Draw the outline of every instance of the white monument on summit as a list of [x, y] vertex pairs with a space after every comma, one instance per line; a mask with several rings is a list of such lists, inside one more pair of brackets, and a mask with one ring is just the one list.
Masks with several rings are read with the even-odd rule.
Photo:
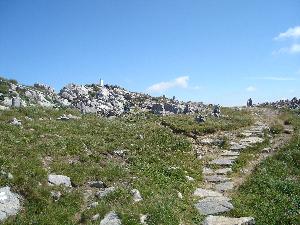
[[104, 82], [100, 77], [100, 86], [103, 87], [104, 86]]

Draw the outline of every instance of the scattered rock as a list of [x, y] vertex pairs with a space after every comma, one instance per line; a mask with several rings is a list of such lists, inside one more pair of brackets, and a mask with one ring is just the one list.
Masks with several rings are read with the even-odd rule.
[[115, 187], [110, 187], [108, 188], [104, 188], [104, 189], [99, 191], [96, 193], [96, 197], [100, 199], [115, 191]]
[[132, 190], [131, 191], [132, 196], [133, 194], [133, 198], [134, 202], [138, 202], [143, 200], [141, 195], [139, 191], [140, 190], [134, 189]]
[[292, 134], [293, 133], [293, 129], [285, 128], [283, 132], [283, 133], [288, 134]]
[[182, 193], [178, 191], [177, 194], [178, 194], [178, 198], [183, 199], [183, 197]]
[[56, 201], [58, 201], [61, 197], [62, 195], [60, 191], [51, 191], [51, 197]]
[[113, 153], [118, 156], [120, 157], [124, 157], [128, 151], [129, 150], [114, 150]]
[[205, 117], [201, 115], [198, 115], [195, 117], [195, 121], [199, 123], [204, 123], [206, 121]]
[[19, 120], [15, 118], [13, 118], [10, 122], [11, 125], [20, 126], [22, 126], [21, 120]]
[[255, 222], [254, 218], [250, 217], [236, 218], [232, 218], [221, 216], [209, 216], [204, 220], [203, 225], [254, 225], [255, 223]]
[[262, 153], [267, 153], [271, 152], [271, 148], [267, 147], [263, 149], [262, 148]]
[[71, 181], [69, 177], [62, 175], [50, 174], [48, 177], [48, 181], [49, 185], [57, 185], [57, 186], [61, 185], [67, 187], [72, 187]]
[[100, 216], [100, 214], [98, 214], [94, 215], [91, 219], [92, 221], [96, 221], [99, 220]]
[[6, 172], [2, 170], [0, 173], [2, 174], [0, 175], [2, 175], [7, 179], [12, 180], [14, 178], [12, 174], [10, 172]]
[[195, 181], [195, 179], [189, 176], [185, 176], [188, 181]]
[[66, 121], [70, 119], [71, 118], [67, 117], [64, 113], [63, 115], [57, 118], [57, 120], [61, 120]]
[[21, 197], [17, 194], [10, 191], [10, 187], [7, 186], [5, 187], [0, 188], [0, 221], [4, 221], [6, 219], [10, 216], [13, 216], [17, 214], [20, 210], [21, 209], [20, 200]]
[[87, 183], [89, 184], [88, 185], [93, 188], [98, 188], [99, 189], [103, 188], [107, 188], [107, 186], [104, 182], [100, 181], [91, 181]]
[[120, 225], [122, 224], [121, 221], [118, 216], [114, 211], [112, 211], [107, 214], [106, 215], [102, 221], [101, 219], [100, 225]]
[[97, 202], [93, 202], [87, 207], [91, 208], [95, 208], [100, 204]]
[[140, 223], [143, 225], [147, 225], [147, 222], [146, 222], [148, 218], [148, 216], [146, 215], [141, 214], [140, 217]]

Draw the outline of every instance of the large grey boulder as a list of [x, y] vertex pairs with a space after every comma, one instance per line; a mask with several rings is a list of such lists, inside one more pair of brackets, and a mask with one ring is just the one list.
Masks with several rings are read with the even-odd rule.
[[231, 218], [222, 216], [209, 216], [204, 220], [203, 225], [254, 225], [255, 223], [255, 222], [254, 218], [250, 217], [235, 218]]
[[164, 105], [162, 104], [153, 104], [152, 107], [152, 109], [151, 109], [154, 114], [158, 114], [162, 115], [166, 113], [165, 112]]
[[118, 216], [114, 211], [112, 211], [107, 214], [106, 215], [102, 221], [101, 219], [100, 225], [120, 225], [122, 224], [121, 221]]
[[71, 181], [69, 177], [62, 175], [50, 174], [48, 177], [48, 181], [49, 185], [54, 185], [58, 186], [61, 185], [67, 187], [72, 187]]
[[14, 216], [15, 215], [19, 212], [21, 208], [20, 201], [20, 196], [17, 194], [10, 191], [10, 187], [6, 187], [8, 186], [0, 188], [0, 222], [5, 220], [6, 219], [10, 216]]
[[21, 100], [19, 96], [15, 96], [17, 97], [13, 97], [12, 100], [12, 107], [16, 107], [17, 108], [21, 107]]

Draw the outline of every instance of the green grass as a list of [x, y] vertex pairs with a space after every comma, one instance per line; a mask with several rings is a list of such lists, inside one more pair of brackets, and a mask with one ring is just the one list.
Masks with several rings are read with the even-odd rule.
[[174, 132], [179, 133], [183, 133], [187, 135], [200, 135], [205, 134], [214, 133], [218, 131], [223, 131], [239, 129], [239, 128], [251, 125], [253, 122], [251, 115], [245, 110], [241, 110], [241, 111], [228, 108], [222, 108], [221, 110], [223, 117], [217, 118], [212, 116], [208, 116], [205, 123], [199, 123], [195, 121], [195, 115], [177, 115], [165, 116], [162, 121], [162, 124], [166, 126], [171, 128]]
[[233, 172], [236, 173], [240, 172], [241, 169], [245, 167], [246, 167], [247, 163], [256, 158], [256, 157], [261, 151], [261, 150], [269, 145], [270, 141], [266, 134], [265, 136], [264, 134], [264, 141], [261, 143], [259, 143], [247, 148], [240, 152], [240, 154], [238, 158], [234, 163], [232, 167]]
[[287, 120], [296, 128], [295, 134], [291, 142], [284, 147], [273, 156], [267, 159], [257, 167], [254, 172], [242, 186], [238, 190], [233, 197], [233, 202], [235, 209], [228, 214], [231, 216], [251, 216], [255, 218], [256, 224], [261, 225], [267, 224], [270, 225], [276, 225], [280, 224], [285, 225], [295, 225], [300, 224], [300, 218], [299, 214], [300, 210], [300, 135], [299, 131], [300, 125], [299, 117], [297, 115], [290, 112], [286, 112], [280, 116], [284, 121]]
[[[64, 121], [59, 121], [55, 119], [64, 113], [71, 113], [78, 116], [78, 111], [66, 110], [54, 110], [38, 108], [26, 108], [0, 112], [0, 165], [2, 170], [12, 173], [14, 180], [0, 179], [0, 186], [8, 185], [16, 192], [23, 196], [23, 211], [14, 218], [8, 219], [4, 224], [78, 224], [79, 222], [91, 224], [90, 218], [97, 213], [102, 217], [111, 210], [115, 210], [122, 220], [123, 224], [139, 224], [139, 214], [149, 214], [149, 224], [178, 224], [182, 222], [186, 224], [198, 224], [202, 218], [193, 207], [193, 199], [192, 194], [197, 185], [202, 179], [201, 173], [202, 169], [199, 161], [195, 159], [190, 142], [184, 137], [174, 135], [170, 130], [160, 125], [160, 117], [149, 114], [141, 114], [120, 118], [110, 119], [87, 115], [80, 120]], [[100, 200], [94, 199], [100, 203], [96, 209], [88, 209], [84, 207], [83, 191], [86, 187], [87, 182], [93, 180], [102, 180], [109, 186], [116, 186], [118, 191]], [[70, 192], [60, 187], [52, 187], [47, 185], [47, 177], [49, 173], [68, 175], [77, 187]], [[130, 191], [133, 187], [139, 189], [144, 199], [141, 203], [133, 203]], [[52, 200], [50, 192], [58, 189], [63, 193], [63, 197], [57, 202]], [[114, 149], [125, 149], [129, 151], [125, 158], [117, 157], [112, 154]], [[13, 126], [8, 123], [14, 117], [22, 120], [23, 128]], [[45, 170], [43, 163], [47, 157], [51, 157], [48, 163], [50, 170]], [[193, 182], [187, 182], [186, 175], [192, 176], [197, 181]], [[177, 198], [177, 190], [183, 194], [183, 199]], [[34, 121], [26, 120], [25, 116], [31, 117]], [[76, 162], [71, 165], [70, 161]], [[99, 221], [93, 223], [99, 224]]]

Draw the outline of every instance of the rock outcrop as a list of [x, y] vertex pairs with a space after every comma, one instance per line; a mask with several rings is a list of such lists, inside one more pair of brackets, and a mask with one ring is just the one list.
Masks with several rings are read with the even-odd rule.
[[173, 99], [169, 99], [165, 97], [151, 97], [150, 95], [128, 91], [118, 86], [112, 85], [101, 85], [99, 84], [83, 85], [70, 84], [64, 87], [57, 93], [48, 85], [37, 83], [32, 86], [27, 86], [19, 84], [15, 81], [0, 78], [1, 89], [0, 90], [0, 106], [4, 109], [4, 107], [24, 107], [36, 105], [44, 107], [50, 107], [54, 108], [65, 107], [75, 108], [81, 111], [82, 114], [93, 113], [103, 116], [118, 116], [126, 114], [132, 111], [151, 111], [156, 114], [164, 115], [169, 114], [190, 114], [202, 112], [205, 107], [202, 103], [188, 102], [184, 102]]

